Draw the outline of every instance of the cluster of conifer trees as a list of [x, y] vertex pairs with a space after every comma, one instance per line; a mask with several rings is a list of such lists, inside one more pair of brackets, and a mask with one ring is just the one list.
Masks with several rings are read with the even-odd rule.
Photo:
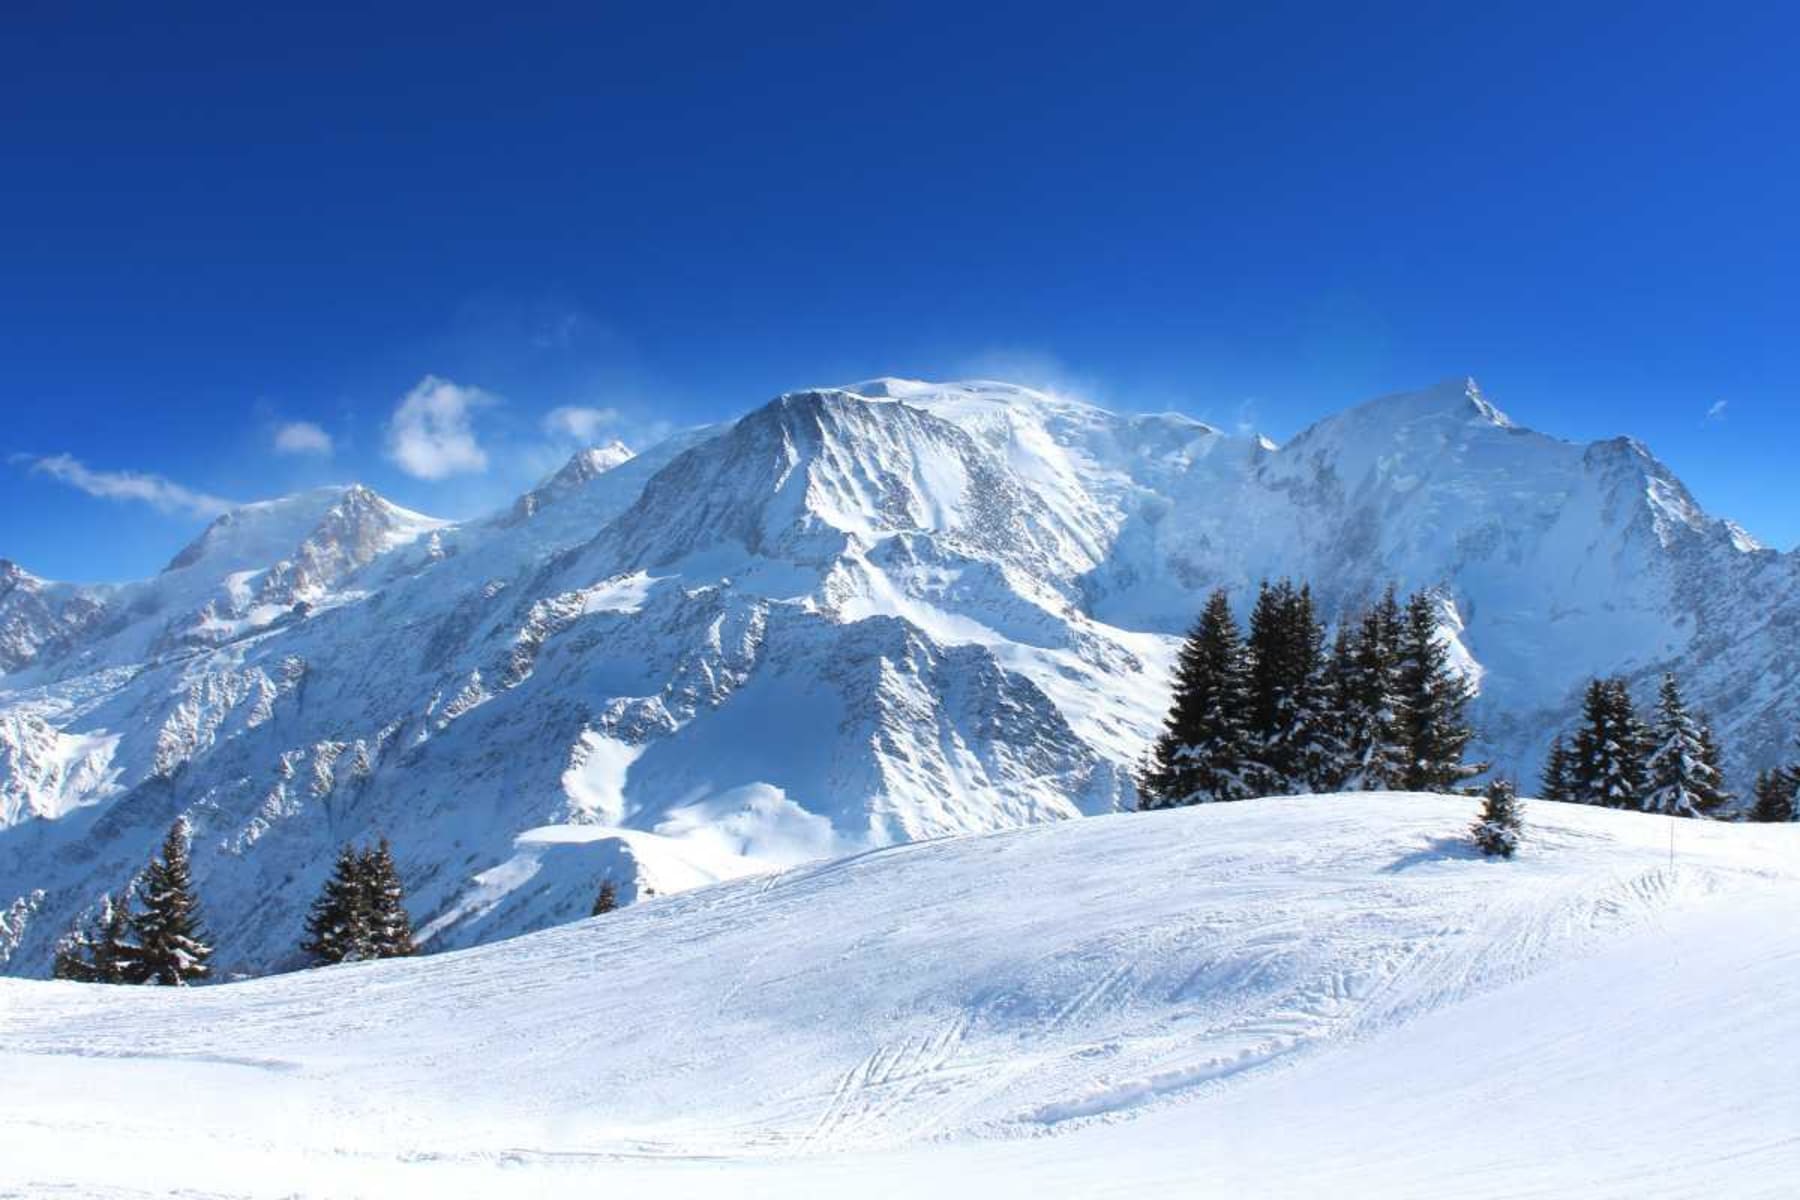
[[[188, 829], [178, 821], [166, 838], [160, 856], [149, 865], [139, 883], [114, 896], [102, 896], [98, 917], [82, 920], [58, 945], [53, 969], [56, 978], [84, 982], [183, 986], [207, 979], [212, 948], [201, 929], [198, 901], [190, 874]], [[340, 850], [333, 871], [308, 913], [301, 950], [317, 965], [414, 955], [417, 949], [402, 884], [388, 840], [384, 836], [373, 846], [357, 847], [347, 842]], [[617, 887], [609, 877], [602, 882], [592, 910], [598, 916], [618, 907]], [[132, 911], [133, 895], [141, 902], [141, 910]]]
[[[212, 949], [203, 930], [189, 862], [189, 835], [185, 822], [178, 821], [166, 836], [160, 856], [151, 862], [138, 882], [117, 895], [103, 895], [97, 917], [81, 921], [57, 946], [53, 972], [57, 978], [82, 982], [184, 986], [208, 979]], [[389, 843], [384, 837], [375, 847], [359, 850], [347, 844], [340, 853], [333, 873], [309, 913], [302, 950], [317, 964], [411, 955], [416, 949], [401, 882]]]
[[187, 827], [179, 820], [168, 832], [159, 855], [147, 867], [135, 892], [139, 907], [133, 910], [131, 889], [117, 897], [103, 896], [99, 916], [93, 923], [80, 923], [58, 946], [53, 970], [57, 978], [88, 982], [182, 986], [207, 978], [212, 950], [201, 925], [190, 871]]
[[1329, 649], [1309, 588], [1285, 580], [1261, 585], [1245, 637], [1240, 631], [1223, 588], [1213, 593], [1180, 652], [1169, 719], [1139, 774], [1140, 808], [1153, 809], [1278, 794], [1352, 790], [1449, 790], [1486, 768], [1463, 760], [1472, 731], [1465, 714], [1473, 689], [1451, 662], [1449, 647], [1440, 632], [1439, 605], [1423, 591], [1401, 604], [1391, 586], [1371, 608], [1342, 624]]
[[1720, 749], [1708, 720], [1689, 711], [1675, 676], [1664, 674], [1653, 718], [1645, 720], [1636, 711], [1623, 678], [1594, 679], [1585, 692], [1581, 724], [1573, 735], [1554, 739], [1543, 771], [1542, 794], [1546, 799], [1691, 817], [1718, 816], [1735, 798], [1724, 786], [1720, 764]]
[[300, 947], [316, 964], [323, 965], [352, 961], [409, 956], [416, 952], [410, 918], [404, 904], [404, 893], [387, 838], [382, 838], [375, 847], [359, 849], [348, 843], [341, 848], [333, 872], [310, 910], [306, 923], [306, 939]]

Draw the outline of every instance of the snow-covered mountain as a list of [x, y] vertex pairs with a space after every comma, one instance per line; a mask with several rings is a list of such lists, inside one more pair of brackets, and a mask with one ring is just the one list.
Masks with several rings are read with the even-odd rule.
[[1466, 840], [1478, 801], [1429, 795], [1362, 794], [1250, 801], [934, 840], [714, 887], [460, 953], [328, 968], [185, 992], [0, 978], [0, 1190], [25, 1195], [588, 1197], [604, 1191], [659, 1197], [1092, 1197], [1199, 1196], [1427, 1198], [1792, 1196], [1800, 1034], [1800, 827], [1683, 822], [1671, 862], [1668, 818], [1528, 800], [1520, 857], [1484, 861]]
[[47, 583], [5, 564], [0, 598], [0, 956], [11, 973], [40, 973], [72, 916], [130, 878], [177, 814], [194, 827], [196, 863], [226, 970], [262, 971], [290, 962], [302, 914], [340, 842], [385, 831], [394, 841], [415, 914], [437, 948], [462, 945], [581, 916], [603, 874], [632, 896], [892, 843], [1111, 811], [1132, 804], [1130, 769], [1160, 722], [1174, 640], [1213, 585], [1245, 594], [1267, 575], [1312, 580], [1330, 616], [1369, 599], [1386, 581], [1441, 590], [1446, 630], [1480, 680], [1484, 750], [1527, 779], [1590, 673], [1677, 669], [1718, 726], [1737, 776], [1774, 757], [1800, 715], [1800, 556], [1762, 549], [1733, 525], [1706, 516], [1669, 471], [1629, 439], [1578, 446], [1516, 427], [1466, 380], [1375, 401], [1316, 424], [1284, 447], [1173, 415], [1126, 416], [1010, 384], [884, 381], [785, 395], [732, 423], [688, 432], [634, 454], [620, 445], [585, 452], [506, 511], [453, 526], [395, 507], [363, 487], [324, 489], [228, 513], [154, 579], [107, 589]]

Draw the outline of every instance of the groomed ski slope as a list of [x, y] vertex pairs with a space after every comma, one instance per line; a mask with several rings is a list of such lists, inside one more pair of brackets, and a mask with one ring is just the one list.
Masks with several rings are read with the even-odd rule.
[[1271, 800], [1073, 821], [1001, 834], [917, 843], [652, 901], [612, 915], [454, 954], [325, 970], [185, 992], [0, 980], [0, 1195], [390, 1195], [935, 1196], [1779, 1196], [1800, 1180], [1800, 827], [1730, 826], [1529, 802], [1526, 850], [1510, 864], [1473, 857], [1463, 837], [1477, 803], [1438, 796], [1380, 794]]

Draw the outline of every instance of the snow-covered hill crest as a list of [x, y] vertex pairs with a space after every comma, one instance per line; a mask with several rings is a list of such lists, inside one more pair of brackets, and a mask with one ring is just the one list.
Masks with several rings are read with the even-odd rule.
[[[597, 918], [455, 954], [341, 966], [189, 992], [0, 979], [0, 1182], [31, 1194], [590, 1196], [598, 1189], [657, 1196], [1118, 1196], [1214, 1194], [1288, 1197], [1783, 1196], [1792, 1192], [1800, 972], [1800, 827], [1685, 822], [1672, 860], [1667, 817], [1526, 801], [1523, 850], [1511, 861], [1482, 859], [1466, 838], [1478, 801], [1415, 793], [1270, 799], [1110, 817], [890, 848], [666, 897], [682, 870], [708, 877], [698, 856], [673, 863], [647, 834], [538, 829], [484, 878], [465, 921], [501, 920], [531, 885], [639, 855], [656, 860], [658, 898]], [[1643, 1095], [1681, 1121], [1622, 1118]]]
[[[1759, 548], [1732, 524], [1710, 518], [1646, 448], [1624, 439], [1580, 447], [1518, 427], [1465, 380], [1368, 403], [1318, 423], [1282, 447], [1173, 415], [1126, 416], [1012, 384], [881, 381], [783, 395], [733, 423], [687, 432], [633, 454], [620, 445], [585, 451], [506, 511], [457, 526], [405, 511], [363, 487], [331, 488], [250, 506], [220, 518], [154, 580], [82, 589], [0, 566], [0, 908], [31, 900], [0, 951], [8, 972], [40, 973], [72, 916], [130, 879], [174, 816], [186, 814], [227, 972], [289, 964], [303, 911], [340, 841], [386, 832], [394, 841], [419, 923], [442, 946], [516, 933], [582, 912], [600, 875], [697, 880], [910, 840], [1105, 812], [1132, 804], [1131, 767], [1160, 724], [1172, 646], [1211, 586], [1245, 595], [1265, 576], [1311, 580], [1329, 617], [1362, 603], [1389, 581], [1441, 591], [1450, 632], [1481, 677], [1483, 749], [1529, 780], [1544, 743], [1591, 672], [1680, 670], [1743, 771], [1776, 754], [1800, 708], [1800, 558]], [[546, 826], [589, 831], [546, 842]]]

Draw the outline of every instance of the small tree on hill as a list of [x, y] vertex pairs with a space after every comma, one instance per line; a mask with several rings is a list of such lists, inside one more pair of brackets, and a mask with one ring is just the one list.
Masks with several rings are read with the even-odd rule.
[[212, 953], [201, 926], [191, 874], [185, 821], [177, 821], [166, 836], [160, 857], [151, 862], [145, 872], [139, 896], [144, 909], [131, 919], [139, 954], [135, 972], [144, 982], [164, 986], [183, 986], [205, 979], [210, 972], [208, 963]]
[[1249, 768], [1245, 727], [1246, 683], [1245, 648], [1223, 588], [1214, 591], [1182, 648], [1176, 666], [1174, 695], [1167, 721], [1138, 780], [1141, 809], [1155, 809], [1246, 798], [1250, 793], [1247, 783]]
[[611, 879], [607, 878], [602, 881], [591, 914], [597, 916], [612, 912], [618, 907], [616, 887]]
[[1481, 814], [1471, 832], [1476, 845], [1485, 855], [1511, 858], [1518, 848], [1522, 829], [1522, 818], [1514, 784], [1507, 780], [1497, 778], [1488, 785]]

